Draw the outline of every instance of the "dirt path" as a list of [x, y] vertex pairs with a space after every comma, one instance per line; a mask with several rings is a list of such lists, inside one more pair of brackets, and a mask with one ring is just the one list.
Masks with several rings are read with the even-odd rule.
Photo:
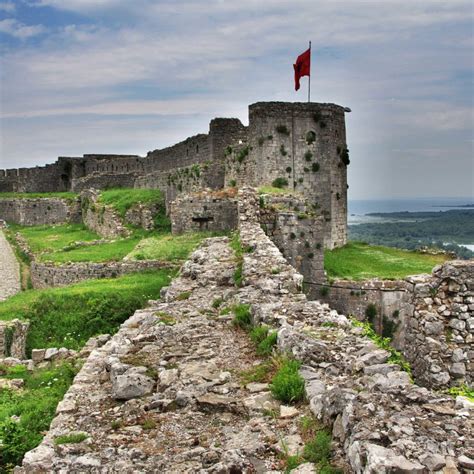
[[19, 264], [10, 245], [6, 239], [2, 231], [0, 229], [0, 301], [4, 300], [10, 296], [20, 291], [21, 287], [20, 282], [20, 275]]

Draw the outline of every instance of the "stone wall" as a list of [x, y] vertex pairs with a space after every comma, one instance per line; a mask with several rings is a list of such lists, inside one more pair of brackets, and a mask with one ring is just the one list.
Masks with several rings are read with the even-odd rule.
[[171, 203], [170, 214], [172, 225], [172, 233], [177, 234], [185, 232], [192, 232], [205, 230], [210, 231], [224, 231], [235, 230], [237, 227], [237, 201], [235, 197], [236, 189], [231, 189], [227, 191], [204, 191], [179, 197]]
[[50, 225], [75, 222], [80, 222], [81, 218], [81, 210], [78, 201], [72, 201], [64, 199], [54, 198], [21, 199], [5, 198], [0, 198], [0, 219], [13, 223], [27, 226], [40, 225]]
[[408, 279], [414, 286], [414, 312], [406, 331], [404, 353], [413, 366], [414, 372], [420, 382], [427, 386], [439, 387], [464, 384], [472, 386], [474, 379], [474, 261], [451, 261], [435, 268], [431, 276], [412, 277]]
[[265, 232], [272, 240], [292, 266], [303, 275], [306, 281], [325, 281], [323, 246], [324, 242], [324, 217], [316, 215], [312, 208], [310, 209], [303, 198], [296, 195], [281, 196], [277, 195], [261, 195], [259, 199], [260, 211], [260, 221]]
[[106, 173], [94, 172], [86, 176], [75, 179], [72, 179], [71, 190], [75, 192], [80, 192], [91, 188], [105, 190], [103, 189], [120, 188], [132, 188], [135, 186], [135, 182], [138, 175], [137, 173]]
[[42, 288], [64, 286], [90, 279], [113, 278], [127, 274], [159, 269], [162, 268], [169, 268], [172, 266], [169, 262], [153, 261], [120, 261], [118, 262], [90, 263], [91, 262], [71, 263], [61, 265], [57, 265], [50, 263], [44, 263], [32, 262], [31, 267], [31, 280], [34, 288]]
[[11, 357], [18, 359], [25, 359], [26, 355], [26, 339], [29, 323], [16, 319], [9, 321], [0, 321], [0, 363], [2, 358]]
[[[327, 303], [333, 308], [345, 314], [350, 314], [362, 321], [369, 321], [380, 335], [393, 338], [393, 345], [402, 352], [413, 367], [413, 371], [419, 383], [426, 386], [436, 388], [465, 384], [472, 384], [474, 369], [474, 352], [471, 348], [474, 335], [474, 261], [452, 261], [435, 268], [432, 275], [413, 276], [399, 281], [377, 280], [351, 281], [337, 280], [330, 284], [322, 283], [308, 285], [310, 297]], [[368, 317], [367, 309], [372, 305], [377, 314]]]
[[130, 231], [126, 228], [116, 210], [109, 206], [104, 205], [99, 202], [99, 192], [92, 189], [83, 191], [80, 195], [82, 212], [82, 218], [84, 225], [101, 236], [106, 238], [125, 237], [130, 236]]

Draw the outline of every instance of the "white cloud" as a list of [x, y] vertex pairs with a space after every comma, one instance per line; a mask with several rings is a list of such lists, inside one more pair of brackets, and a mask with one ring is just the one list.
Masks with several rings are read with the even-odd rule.
[[44, 26], [40, 25], [25, 25], [21, 23], [15, 19], [5, 19], [0, 21], [0, 32], [4, 33], [19, 39], [24, 40], [37, 35], [44, 33], [46, 30]]

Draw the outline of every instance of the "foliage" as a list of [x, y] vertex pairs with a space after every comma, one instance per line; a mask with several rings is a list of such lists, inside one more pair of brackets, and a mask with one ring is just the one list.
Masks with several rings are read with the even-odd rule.
[[269, 382], [273, 371], [274, 367], [271, 361], [267, 360], [255, 366], [254, 366], [247, 370], [240, 372], [240, 377], [244, 385], [254, 382], [260, 383]]
[[316, 135], [314, 131], [308, 131], [306, 134], [306, 141], [308, 145], [310, 145], [315, 142], [316, 138]]
[[312, 152], [308, 150], [308, 151], [305, 152], [304, 157], [306, 161], [310, 162], [313, 156]]
[[280, 154], [283, 156], [285, 156], [289, 153], [286, 150], [284, 145], [282, 144], [280, 147]]
[[349, 150], [346, 145], [342, 150], [340, 155], [341, 159], [345, 166], [348, 166], [350, 163], [349, 154]]
[[365, 313], [366, 318], [369, 323], [373, 326], [377, 315], [377, 308], [375, 304], [371, 303], [369, 303], [366, 308]]
[[318, 163], [312, 163], [312, 164], [311, 168], [313, 172], [318, 172], [320, 169], [320, 164]]
[[239, 151], [236, 157], [236, 160], [240, 163], [242, 163], [247, 156], [248, 156], [250, 148], [247, 146], [246, 146]]
[[319, 464], [320, 463], [328, 463], [331, 451], [331, 436], [326, 430], [322, 430], [317, 432], [313, 439], [305, 445], [303, 453], [304, 457], [307, 461]]
[[273, 378], [270, 386], [272, 394], [275, 398], [285, 403], [295, 403], [304, 400], [304, 379], [299, 375], [300, 362], [296, 360], [288, 358], [285, 358], [277, 372]]
[[270, 194], [281, 195], [290, 194], [292, 191], [286, 188], [282, 188], [271, 186], [262, 186], [258, 188], [258, 192], [261, 194]]
[[189, 299], [191, 292], [190, 291], [186, 291], [177, 295], [176, 300], [181, 301]]
[[282, 177], [277, 177], [272, 183], [272, 187], [277, 188], [282, 188], [288, 186], [288, 181], [287, 179]]
[[[48, 430], [50, 422], [54, 416], [57, 403], [63, 398], [78, 369], [69, 364], [64, 364], [51, 368], [39, 369], [33, 372], [29, 372], [23, 367], [8, 368], [6, 377], [22, 378], [25, 382], [24, 389], [20, 392], [16, 392], [6, 389], [0, 391], [0, 438], [2, 442], [2, 448], [0, 460], [0, 472], [6, 472], [10, 470], [16, 465], [20, 464], [24, 454], [38, 445], [41, 441], [44, 432]], [[20, 420], [14, 421], [11, 416], [18, 416]]]
[[[362, 240], [372, 244], [386, 245], [392, 247], [414, 250], [424, 246], [454, 252], [461, 258], [474, 258], [474, 252], [455, 244], [469, 244], [473, 242], [474, 228], [474, 209], [459, 209], [442, 212], [408, 212], [386, 213], [374, 213], [369, 216], [391, 220], [387, 222], [369, 223], [349, 226], [349, 235], [352, 240]], [[446, 242], [454, 242], [447, 245]]]
[[250, 309], [250, 305], [246, 304], [240, 304], [233, 307], [234, 316], [233, 323], [234, 325], [239, 327], [243, 329], [249, 329], [252, 325], [252, 321]]
[[277, 331], [270, 331], [269, 327], [265, 325], [261, 325], [253, 328], [250, 333], [250, 337], [256, 346], [256, 350], [257, 354], [263, 356], [272, 354], [273, 348], [277, 342]]
[[329, 278], [340, 278], [354, 280], [361, 280], [370, 278], [393, 279], [403, 278], [409, 275], [424, 273], [431, 273], [433, 267], [447, 260], [445, 255], [431, 255], [378, 246], [372, 246], [359, 242], [350, 242], [343, 247], [325, 251], [324, 259], [325, 269]]
[[456, 387], [452, 387], [447, 391], [449, 395], [456, 396], [461, 396], [465, 397], [471, 401], [472, 402], [474, 402], [474, 387], [470, 387], [466, 385], [461, 385], [463, 386]]
[[27, 339], [27, 349], [51, 347], [65, 347], [78, 350], [91, 337], [98, 334], [115, 332], [120, 324], [150, 299], [159, 298], [161, 288], [169, 283], [173, 271], [166, 269], [128, 275], [114, 279], [89, 280], [72, 286], [37, 290], [30, 290], [19, 293], [0, 303], [0, 320], [9, 320], [15, 318], [31, 321]]
[[320, 289], [320, 294], [323, 298], [324, 297], [328, 295], [330, 291], [330, 287], [326, 286], [322, 286]]

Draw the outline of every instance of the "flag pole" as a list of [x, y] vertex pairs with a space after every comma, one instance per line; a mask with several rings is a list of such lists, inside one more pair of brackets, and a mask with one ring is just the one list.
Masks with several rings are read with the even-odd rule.
[[310, 60], [310, 73], [308, 77], [308, 104], [310, 101], [310, 88], [311, 70], [311, 41], [309, 41]]

